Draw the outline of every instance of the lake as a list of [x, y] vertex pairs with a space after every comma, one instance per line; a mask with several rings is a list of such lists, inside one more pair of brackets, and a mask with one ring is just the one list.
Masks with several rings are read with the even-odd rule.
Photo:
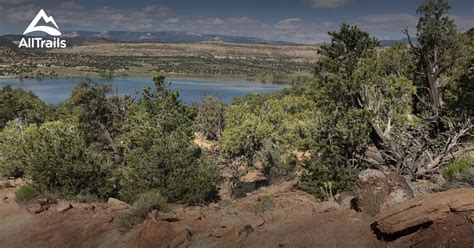
[[[226, 102], [230, 103], [234, 97], [241, 96], [251, 92], [267, 93], [282, 89], [287, 86], [282, 85], [266, 84], [255, 82], [239, 80], [212, 80], [194, 79], [172, 78], [167, 78], [171, 83], [171, 89], [180, 92], [180, 98], [187, 103], [191, 103], [200, 102], [205, 95], [213, 95]], [[81, 79], [76, 78], [32, 79], [0, 78], [0, 87], [10, 85], [14, 88], [21, 88], [27, 91], [31, 91], [48, 104], [57, 104], [69, 98], [73, 89]], [[130, 95], [139, 99], [141, 90], [145, 87], [149, 86], [153, 86], [152, 77], [128, 77], [126, 78], [104, 79], [95, 79], [94, 82], [100, 84], [110, 84], [115, 94], [117, 91], [119, 96]]]

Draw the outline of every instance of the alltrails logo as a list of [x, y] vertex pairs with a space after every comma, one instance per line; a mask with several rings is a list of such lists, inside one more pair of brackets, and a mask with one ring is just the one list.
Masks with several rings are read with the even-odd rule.
[[[54, 36], [60, 36], [61, 33], [57, 24], [52, 16], [48, 16], [42, 8], [27, 28], [23, 34], [25, 35], [32, 32], [43, 32], [49, 35]], [[24, 38], [20, 41], [19, 48], [66, 48], [66, 40], [62, 40], [59, 38], [48, 39], [44, 39], [40, 37], [33, 37], [35, 38], [27, 37], [29, 38]], [[42, 20], [46, 23], [51, 23], [55, 27], [45, 26], [38, 26], [38, 21]]]

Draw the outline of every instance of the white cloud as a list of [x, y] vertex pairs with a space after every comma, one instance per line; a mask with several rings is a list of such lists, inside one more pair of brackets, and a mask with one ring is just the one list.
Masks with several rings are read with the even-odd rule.
[[292, 29], [296, 28], [304, 22], [299, 18], [288, 18], [283, 20], [282, 20], [278, 22], [275, 26], [276, 28], [281, 29]]
[[225, 21], [219, 18], [200, 18], [196, 20], [196, 23], [203, 25], [221, 25], [225, 24]]
[[177, 24], [179, 22], [179, 18], [169, 18], [163, 22], [166, 24]]
[[353, 0], [309, 0], [310, 4], [315, 8], [338, 8], [344, 6]]

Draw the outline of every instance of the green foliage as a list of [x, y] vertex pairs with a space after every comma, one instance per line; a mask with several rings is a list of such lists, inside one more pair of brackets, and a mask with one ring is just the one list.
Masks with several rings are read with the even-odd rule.
[[230, 157], [244, 156], [251, 157], [261, 148], [265, 139], [269, 137], [271, 130], [271, 126], [262, 120], [255, 114], [250, 112], [246, 112], [245, 106], [239, 106], [235, 105], [230, 107], [227, 113], [226, 128], [223, 133], [223, 136], [220, 141], [220, 147], [221, 151], [225, 156]]
[[[338, 32], [329, 32], [329, 34], [332, 38], [331, 44], [325, 44], [321, 46], [321, 58], [317, 61], [315, 69], [315, 75], [319, 77], [328, 77], [327, 79], [342, 86], [343, 93], [350, 89], [351, 85], [347, 80], [350, 79], [352, 72], [362, 59], [366, 58], [374, 53], [374, 48], [380, 45], [379, 41], [375, 38], [371, 37], [367, 32], [362, 31], [356, 26], [350, 26], [346, 24], [342, 24]], [[336, 95], [329, 95], [326, 97], [333, 97]]]
[[26, 158], [24, 153], [23, 148], [26, 144], [28, 142], [23, 135], [25, 127], [22, 124], [15, 121], [10, 121], [12, 122], [8, 122], [4, 129], [0, 133], [0, 175], [8, 177], [13, 177], [17, 178], [23, 176], [27, 169], [27, 165], [25, 163]]
[[71, 118], [77, 120], [78, 127], [88, 144], [97, 146], [97, 149], [103, 149], [114, 155], [115, 163], [119, 164], [122, 160], [120, 156], [120, 148], [116, 143], [116, 138], [120, 132], [123, 123], [125, 119], [125, 113], [132, 104], [134, 100], [129, 97], [119, 98], [115, 96], [107, 96], [111, 91], [109, 85], [96, 85], [89, 80], [83, 80], [74, 89], [70, 98], [63, 103], [60, 107], [63, 118]]
[[300, 186], [302, 190], [315, 195], [323, 200], [328, 200], [335, 194], [340, 193], [344, 191], [349, 190], [353, 187], [355, 180], [355, 176], [358, 172], [358, 169], [343, 166], [345, 162], [340, 160], [345, 159], [336, 157], [333, 153], [323, 151], [319, 158], [304, 159], [302, 167], [306, 170], [301, 179]]
[[212, 96], [205, 96], [202, 103], [198, 105], [197, 114], [194, 120], [194, 124], [197, 131], [203, 133], [207, 139], [215, 140], [219, 139], [224, 129], [225, 115], [226, 107], [225, 103]]
[[460, 158], [450, 163], [444, 168], [443, 173], [444, 178], [450, 181], [456, 181], [454, 180], [465, 181], [470, 181], [471, 184], [474, 183], [474, 157], [472, 156], [467, 155], [465, 156]]
[[[7, 150], [7, 157], [12, 158], [31, 178], [35, 187], [42, 191], [50, 192], [62, 197], [74, 196], [83, 193], [88, 193], [102, 197], [106, 197], [110, 189], [107, 188], [107, 182], [110, 171], [110, 164], [107, 159], [90, 150], [80, 132], [75, 124], [67, 121], [56, 121], [52, 122], [47, 122], [40, 126], [30, 125], [26, 130], [14, 135], [22, 141], [11, 145], [11, 149]], [[9, 151], [13, 151], [10, 155]]]
[[[303, 165], [306, 170], [301, 180], [302, 189], [323, 198], [328, 198], [323, 185], [331, 183], [333, 194], [351, 187], [355, 174], [355, 168], [364, 166], [360, 160], [356, 159], [356, 155], [364, 152], [369, 142], [369, 136], [371, 129], [369, 119], [377, 113], [371, 113], [370, 108], [364, 107], [368, 99], [378, 100], [383, 96], [373, 95], [374, 91], [379, 94], [390, 92], [390, 88], [380, 84], [379, 77], [369, 80], [364, 80], [368, 75], [377, 74], [372, 71], [376, 68], [383, 72], [390, 66], [377, 68], [376, 62], [370, 62], [377, 58], [375, 48], [379, 45], [378, 41], [356, 27], [343, 24], [338, 32], [330, 32], [332, 39], [330, 44], [322, 46], [321, 57], [317, 63], [315, 70], [315, 80], [309, 87], [307, 91], [308, 96], [313, 99], [320, 113], [317, 119], [314, 149], [319, 155], [306, 160]], [[392, 83], [391, 81], [384, 84]]]
[[446, 94], [446, 111], [448, 116], [460, 118], [470, 117], [474, 116], [474, 70], [472, 66], [474, 63], [474, 33], [472, 30], [471, 33], [465, 33], [465, 43], [462, 56], [460, 57], [460, 61], [454, 69], [453, 75], [447, 87]]
[[155, 191], [150, 191], [140, 194], [137, 199], [134, 203], [131, 209], [120, 216], [117, 223], [119, 229], [126, 230], [142, 222], [147, 218], [147, 214], [153, 210], [168, 212], [169, 208], [167, 204], [167, 199], [161, 195], [158, 191], [154, 190]]
[[110, 107], [107, 103], [107, 94], [111, 91], [109, 86], [103, 85], [98, 86], [89, 80], [81, 80], [73, 91], [70, 98], [65, 101], [61, 106], [61, 111], [65, 117], [76, 118], [78, 121], [79, 127], [86, 136], [89, 143], [97, 140], [100, 136], [102, 125], [107, 126], [112, 123], [112, 119]]
[[[415, 113], [421, 115], [427, 116], [438, 115], [437, 112], [444, 111], [442, 104], [434, 104], [438, 101], [443, 102], [445, 89], [449, 88], [451, 83], [447, 80], [446, 76], [450, 76], [453, 68], [457, 63], [458, 59], [462, 57], [465, 51], [462, 42], [462, 36], [458, 33], [456, 25], [454, 21], [448, 14], [450, 7], [448, 0], [428, 0], [416, 10], [420, 17], [417, 27], [417, 41], [419, 44], [415, 50], [414, 55], [417, 60], [417, 67], [414, 74], [414, 83], [417, 87], [417, 100], [415, 103]], [[439, 87], [439, 94], [437, 89], [432, 89], [432, 87]]]
[[15, 195], [15, 200], [17, 203], [24, 204], [29, 202], [41, 195], [41, 193], [38, 189], [31, 185], [29, 184], [25, 184], [27, 185], [23, 185], [16, 190]]
[[240, 156], [252, 157], [258, 152], [263, 150], [266, 143], [271, 142], [270, 146], [284, 147], [287, 150], [305, 149], [310, 146], [314, 120], [316, 114], [314, 110], [314, 103], [303, 96], [287, 95], [270, 95], [266, 97], [255, 95], [250, 95], [242, 99], [237, 100], [233, 105], [228, 108], [226, 115], [226, 127], [222, 135], [220, 142], [220, 147], [223, 155], [230, 158]]
[[[462, 51], [460, 49], [460, 38], [454, 20], [447, 15], [448, 11], [451, 7], [449, 5], [448, 0], [428, 0], [418, 8], [416, 13], [421, 15], [417, 27], [417, 39], [427, 56], [433, 57], [441, 67], [449, 65], [453, 59], [460, 55]], [[436, 54], [431, 53], [436, 50]]]
[[217, 172], [196, 147], [192, 146], [192, 125], [187, 108], [178, 98], [178, 93], [170, 90], [168, 83], [164, 81], [164, 77], [159, 77], [155, 79], [155, 87], [153, 91], [149, 88], [144, 90], [142, 99], [129, 110], [121, 138], [122, 143], [126, 145], [125, 156], [124, 156], [126, 168], [120, 171], [120, 194], [123, 199], [129, 202], [135, 200], [137, 192], [141, 192], [154, 188], [160, 188], [162, 193], [171, 202], [177, 202], [191, 204], [199, 204], [214, 200], [217, 196]]
[[41, 123], [45, 121], [52, 112], [51, 108], [41, 101], [37, 96], [30, 92], [27, 92], [21, 89], [13, 89], [9, 86], [4, 86], [0, 91], [0, 130], [5, 127], [7, 122], [16, 119], [21, 119], [27, 123]]

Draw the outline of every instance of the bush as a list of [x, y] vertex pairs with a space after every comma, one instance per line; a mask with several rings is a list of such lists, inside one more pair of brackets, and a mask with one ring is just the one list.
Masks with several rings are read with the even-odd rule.
[[86, 143], [74, 123], [69, 121], [56, 121], [44, 123], [40, 126], [30, 125], [25, 131], [15, 134], [23, 142], [13, 143], [10, 144], [11, 147], [6, 151], [7, 158], [12, 162], [19, 165], [31, 177], [33, 185], [41, 191], [47, 191], [62, 197], [73, 197], [79, 194], [91, 194], [103, 198], [107, 197], [110, 190], [108, 182], [110, 171], [110, 164], [105, 157], [91, 150]]
[[147, 214], [153, 210], [162, 211], [169, 211], [166, 198], [162, 196], [159, 192], [155, 190], [156, 191], [150, 191], [139, 195], [137, 199], [134, 203], [131, 209], [120, 216], [117, 223], [118, 227], [122, 230], [126, 230], [129, 228], [142, 222], [147, 218]]
[[304, 160], [303, 167], [306, 170], [301, 179], [300, 186], [302, 190], [315, 195], [323, 200], [327, 200], [336, 194], [351, 189], [355, 181], [358, 170], [347, 168], [337, 163], [338, 159], [329, 155], [323, 155], [319, 157]]
[[218, 175], [217, 171], [204, 156], [200, 154], [200, 151], [191, 145], [188, 137], [179, 132], [168, 135], [164, 134], [157, 137], [149, 136], [152, 140], [149, 149], [145, 150], [141, 146], [127, 152], [125, 158], [128, 168], [122, 169], [121, 186], [120, 194], [123, 199], [129, 202], [134, 200], [136, 193], [154, 188], [160, 188], [163, 195], [165, 196], [172, 202], [191, 204], [202, 204], [213, 200], [217, 198], [217, 189]]
[[27, 170], [26, 157], [22, 148], [27, 144], [27, 140], [25, 140], [24, 133], [24, 127], [22, 127], [15, 122], [11, 121], [12, 122], [8, 122], [4, 129], [0, 133], [0, 176], [11, 177], [17, 178], [22, 176]]
[[444, 168], [443, 173], [444, 178], [450, 181], [465, 181], [471, 184], [474, 184], [474, 157], [472, 156], [467, 155], [467, 156], [462, 157], [450, 163]]
[[203, 101], [197, 108], [197, 114], [195, 118], [194, 124], [197, 132], [202, 132], [207, 139], [214, 140], [218, 140], [220, 137], [224, 129], [225, 115], [226, 106], [224, 102], [219, 100], [214, 97], [210, 96], [203, 97]]
[[[271, 133], [271, 128], [270, 124], [262, 121], [259, 117], [252, 113], [242, 113], [240, 108], [237, 106], [232, 106], [229, 113], [230, 119], [227, 120], [226, 128], [223, 133], [222, 138], [220, 141], [220, 150], [223, 154], [225, 156], [229, 158], [241, 156], [251, 157], [262, 148], [265, 139], [269, 137]], [[234, 113], [232, 112], [239, 112], [240, 117], [233, 117]], [[239, 124], [232, 123], [232, 119], [238, 119]]]
[[251, 157], [265, 148], [270, 141], [272, 146], [281, 147], [282, 150], [290, 151], [301, 149], [305, 150], [312, 146], [312, 140], [315, 118], [314, 103], [306, 98], [301, 96], [290, 95], [292, 92], [284, 94], [278, 93], [266, 96], [249, 95], [242, 99], [237, 99], [235, 103], [227, 109], [225, 129], [220, 140], [220, 148], [224, 156], [231, 158], [241, 156]]
[[200, 150], [192, 144], [192, 130], [187, 108], [178, 98], [178, 94], [169, 90], [167, 85], [163, 78], [155, 78], [155, 87], [153, 91], [149, 88], [144, 90], [143, 97], [131, 110], [128, 114], [121, 140], [126, 146], [124, 159], [126, 168], [120, 169], [120, 197], [127, 202], [132, 202], [136, 199], [137, 193], [152, 189], [159, 188], [162, 194], [171, 202], [191, 204], [201, 204], [217, 199], [217, 172], [207, 159], [202, 155]]
[[31, 185], [27, 184], [18, 188], [16, 192], [15, 193], [15, 201], [18, 203], [22, 204], [27, 203], [33, 200], [39, 196], [41, 195], [41, 193], [38, 189]]
[[16, 119], [21, 119], [28, 123], [41, 123], [46, 120], [52, 111], [50, 107], [40, 100], [37, 96], [30, 92], [27, 92], [21, 89], [13, 89], [9, 86], [4, 86], [0, 91], [0, 130], [5, 126], [7, 122]]

